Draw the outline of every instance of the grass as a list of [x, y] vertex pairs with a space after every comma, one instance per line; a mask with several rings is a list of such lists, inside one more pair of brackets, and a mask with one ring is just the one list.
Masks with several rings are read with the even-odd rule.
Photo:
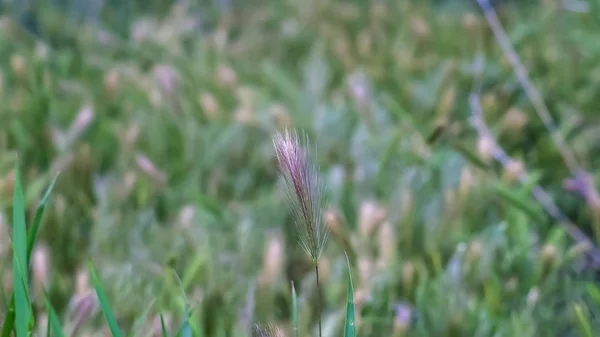
[[[34, 334], [140, 336], [237, 336], [254, 332], [316, 337], [320, 321], [323, 337], [354, 334], [365, 336], [597, 336], [600, 299], [594, 266], [585, 260], [586, 245], [598, 246], [599, 210], [593, 187], [598, 174], [597, 61], [598, 1], [591, 1], [588, 13], [565, 11], [552, 2], [498, 6], [498, 19], [549, 112], [556, 130], [549, 130], [521, 85], [485, 17], [470, 7], [431, 6], [422, 2], [299, 1], [289, 0], [223, 9], [180, 3], [133, 14], [130, 26], [107, 24], [119, 20], [119, 14], [103, 11], [95, 28], [65, 19], [61, 11], [49, 7], [38, 11], [40, 37], [29, 34], [3, 11], [0, 39], [0, 102], [0, 230], [0, 256], [2, 337]], [[321, 215], [330, 235], [321, 252], [308, 256], [298, 241], [300, 234], [281, 188], [272, 137], [287, 128], [305, 131], [312, 145], [310, 155], [326, 188]], [[498, 165], [494, 144], [472, 120], [480, 105], [483, 125], [512, 160]], [[575, 174], [562, 158], [566, 148], [589, 173], [591, 181]], [[541, 186], [565, 218], [557, 218], [534, 194]], [[571, 239], [570, 224], [581, 230], [590, 242]], [[320, 287], [316, 286], [316, 256]]]

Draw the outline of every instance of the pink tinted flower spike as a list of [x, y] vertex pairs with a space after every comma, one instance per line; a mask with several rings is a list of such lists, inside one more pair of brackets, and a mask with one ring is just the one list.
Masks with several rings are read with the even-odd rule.
[[[322, 187], [316, 169], [311, 163], [306, 150], [302, 148], [296, 132], [287, 130], [282, 134], [277, 134], [273, 139], [275, 150], [280, 172], [283, 182], [285, 192], [292, 209], [292, 213], [299, 231], [301, 245], [313, 261], [316, 264], [324, 248], [328, 233], [327, 227], [322, 219]], [[304, 139], [308, 145], [308, 138], [305, 134]]]

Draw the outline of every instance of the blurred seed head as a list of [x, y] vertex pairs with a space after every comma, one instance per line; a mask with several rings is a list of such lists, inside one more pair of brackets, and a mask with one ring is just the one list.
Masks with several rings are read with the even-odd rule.
[[556, 260], [558, 256], [558, 250], [556, 246], [552, 244], [545, 244], [541, 249], [540, 256], [543, 264], [547, 266], [551, 266]]
[[[284, 189], [300, 234], [300, 244], [316, 265], [324, 249], [328, 234], [327, 224], [322, 221], [322, 205], [323, 201], [322, 188], [316, 169], [310, 161], [306, 150], [302, 148], [297, 134], [293, 131], [286, 130], [283, 134], [278, 132], [273, 138], [273, 142]], [[308, 143], [307, 135], [304, 143]]]
[[10, 62], [11, 68], [13, 72], [16, 76], [17, 78], [21, 79], [25, 78], [26, 74], [27, 61], [26, 60], [23, 56], [16, 54], [15, 54], [11, 56]]
[[413, 263], [409, 261], [406, 261], [402, 266], [402, 281], [404, 289], [408, 290], [409, 292], [412, 288], [414, 283], [415, 275], [415, 267]]
[[243, 125], [253, 125], [256, 121], [256, 117], [254, 112], [251, 108], [244, 106], [239, 106], [234, 113], [235, 121]]
[[467, 257], [468, 255], [468, 260], [472, 263], [479, 260], [482, 254], [484, 249], [484, 245], [482, 241], [478, 239], [474, 239], [470, 244], [468, 250]]
[[527, 296], [527, 303], [532, 306], [533, 305], [535, 305], [538, 301], [540, 296], [540, 292], [538, 287], [536, 286], [534, 286], [529, 292]]
[[42, 312], [38, 314], [38, 315], [35, 319], [35, 323], [37, 332], [37, 336], [45, 336], [48, 330], [48, 313], [44, 312]]
[[359, 210], [358, 223], [359, 228], [359, 232], [362, 238], [368, 238], [377, 228], [385, 218], [386, 214], [386, 210], [375, 200], [367, 200], [362, 203]]
[[487, 136], [480, 136], [478, 140], [478, 151], [481, 157], [484, 161], [489, 162], [493, 157], [494, 152], [495, 148], [495, 143], [493, 139], [491, 137]]
[[47, 44], [41, 41], [37, 41], [35, 45], [35, 55], [36, 57], [39, 61], [43, 61], [47, 60], [49, 52], [49, 48]]
[[179, 213], [179, 224], [180, 224], [182, 228], [186, 229], [191, 228], [193, 223], [196, 212], [195, 207], [192, 205], [187, 205], [182, 208], [181, 209]]
[[133, 191], [135, 184], [137, 180], [137, 175], [135, 171], [128, 171], [124, 174], [122, 184], [119, 189], [120, 197], [124, 199], [130, 198], [129, 197]]
[[119, 82], [120, 77], [118, 72], [114, 69], [111, 69], [105, 74], [104, 79], [104, 89], [108, 97], [112, 98], [113, 97], [114, 97], [118, 90]]
[[463, 17], [463, 25], [467, 32], [471, 34], [475, 32], [478, 28], [478, 21], [479, 21], [477, 17], [474, 13], [470, 12], [467, 12]]
[[216, 78], [218, 83], [223, 87], [232, 88], [236, 86], [238, 81], [236, 72], [228, 65], [220, 65], [217, 69], [216, 74]]
[[88, 271], [85, 269], [79, 269], [76, 274], [75, 285], [75, 294], [78, 296], [82, 296], [89, 292], [91, 288], [90, 289], [89, 276]]
[[425, 40], [429, 38], [430, 34], [430, 28], [427, 22], [421, 17], [415, 15], [411, 17], [410, 26], [413, 34], [420, 40]]
[[504, 118], [503, 123], [507, 130], [511, 132], [517, 132], [521, 131], [528, 121], [527, 116], [524, 112], [517, 108], [513, 106], [507, 113]]
[[394, 226], [389, 222], [385, 221], [381, 226], [380, 225], [378, 238], [379, 248], [379, 258], [383, 268], [387, 268], [393, 266], [395, 262], [396, 256], [396, 234]]
[[217, 101], [215, 97], [211, 93], [205, 92], [201, 92], [199, 102], [201, 106], [205, 116], [209, 120], [215, 120], [219, 115], [219, 106]]
[[160, 105], [162, 101], [163, 94], [169, 95], [175, 93], [180, 80], [179, 75], [175, 69], [175, 68], [169, 65], [159, 64], [154, 67], [152, 71], [152, 76], [155, 82], [158, 86], [158, 91], [153, 92], [154, 99], [156, 104]]
[[81, 328], [94, 314], [98, 310], [99, 306], [98, 300], [96, 295], [94, 291], [89, 291], [82, 295], [75, 295], [72, 299], [69, 305], [69, 316], [72, 317], [72, 324], [71, 335], [76, 335]]
[[366, 286], [369, 284], [371, 277], [375, 271], [375, 265], [372, 259], [365, 255], [360, 255], [358, 258], [358, 269], [357, 267], [359, 283], [362, 286]]
[[32, 277], [34, 293], [38, 296], [43, 297], [44, 290], [48, 287], [50, 279], [49, 270], [50, 267], [48, 247], [42, 243], [38, 243], [33, 251], [32, 260]]
[[136, 162], [139, 169], [160, 184], [165, 184], [167, 181], [167, 177], [165, 173], [159, 170], [149, 158], [139, 153], [136, 157]]
[[461, 169], [461, 173], [459, 183], [458, 193], [462, 203], [466, 198], [467, 198], [470, 190], [475, 184], [475, 178], [471, 168], [469, 166], [465, 166]]
[[283, 240], [279, 235], [271, 235], [268, 240], [263, 259], [263, 269], [260, 282], [267, 285], [274, 285], [281, 275], [285, 258], [285, 252]]
[[525, 169], [524, 165], [522, 161], [512, 160], [508, 162], [504, 168], [503, 177], [503, 179], [509, 183], [511, 183], [519, 179], [520, 176], [525, 173]]
[[75, 118], [72, 122], [70, 126], [69, 130], [67, 134], [67, 144], [71, 144], [77, 140], [89, 126], [93, 122], [94, 118], [94, 112], [93, 107], [89, 105], [85, 105], [80, 109]]

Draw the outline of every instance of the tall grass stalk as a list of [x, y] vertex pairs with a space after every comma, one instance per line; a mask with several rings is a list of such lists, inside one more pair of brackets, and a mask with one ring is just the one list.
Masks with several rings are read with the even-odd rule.
[[[319, 179], [316, 168], [311, 163], [306, 149], [301, 146], [298, 134], [294, 131], [287, 130], [283, 133], [275, 135], [273, 139], [276, 155], [287, 199], [291, 206], [292, 211], [298, 230], [300, 238], [299, 242], [301, 246], [308, 255], [314, 265], [316, 278], [317, 300], [316, 306], [318, 317], [318, 323], [319, 337], [322, 337], [321, 300], [320, 296], [321, 292], [319, 278], [319, 259], [323, 251], [328, 235], [328, 229], [322, 217], [323, 187]], [[304, 135], [304, 143], [308, 145], [308, 137]]]

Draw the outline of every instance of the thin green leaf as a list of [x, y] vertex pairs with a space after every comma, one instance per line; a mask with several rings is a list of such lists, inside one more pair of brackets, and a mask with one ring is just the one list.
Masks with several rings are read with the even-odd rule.
[[355, 316], [354, 310], [353, 295], [353, 288], [350, 263], [347, 254], [346, 255], [347, 262], [348, 268], [348, 280], [347, 299], [346, 314], [344, 330], [344, 337], [356, 337]]
[[28, 234], [27, 241], [27, 256], [29, 261], [36, 241], [40, 226], [42, 217], [48, 200], [52, 190], [58, 178], [58, 173], [52, 181], [45, 193], [36, 212], [34, 219], [31, 225], [31, 228]]
[[46, 311], [48, 312], [49, 318], [48, 316], [49, 320], [48, 328], [50, 332], [50, 327], [55, 336], [53, 337], [65, 337], [63, 329], [56, 313], [50, 302], [48, 294], [45, 292]]
[[298, 337], [298, 331], [299, 333], [298, 324], [298, 310], [297, 295], [293, 281], [291, 282], [292, 288], [292, 325], [294, 333], [294, 337]]
[[122, 337], [122, 333], [118, 325], [115, 317], [100, 282], [95, 269], [92, 263], [90, 261], [89, 266], [92, 279], [100, 304], [101, 308], [106, 319], [109, 325], [109, 328], [113, 337]]
[[25, 213], [24, 198], [20, 180], [20, 173], [17, 166], [15, 176], [15, 182], [13, 204], [13, 234], [12, 238], [13, 250], [13, 267], [14, 279], [15, 327], [16, 337], [28, 337], [28, 325], [31, 313], [31, 309], [27, 293], [28, 278], [27, 267], [27, 234], [25, 218]]
[[162, 333], [162, 337], [168, 337], [168, 335], [166, 327], [164, 320], [164, 318], [162, 314], [160, 314], [161, 328]]
[[588, 319], [583, 312], [582, 308], [579, 304], [575, 304], [575, 310], [577, 318], [579, 323], [579, 327], [583, 337], [593, 337], [592, 329], [591, 327]]

